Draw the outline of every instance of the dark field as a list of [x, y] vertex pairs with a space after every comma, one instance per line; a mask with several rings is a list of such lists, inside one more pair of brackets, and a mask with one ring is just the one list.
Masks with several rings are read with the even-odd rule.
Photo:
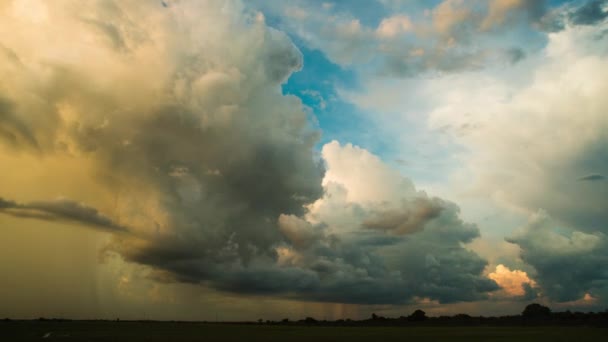
[[92, 321], [53, 322], [25, 321], [0, 322], [0, 341], [28, 341], [51, 340], [78, 341], [253, 341], [279, 341], [286, 342], [309, 341], [425, 341], [592, 341], [608, 341], [608, 328], [578, 327], [423, 327], [355, 327], [252, 325], [189, 323], [155, 322], [114, 322]]

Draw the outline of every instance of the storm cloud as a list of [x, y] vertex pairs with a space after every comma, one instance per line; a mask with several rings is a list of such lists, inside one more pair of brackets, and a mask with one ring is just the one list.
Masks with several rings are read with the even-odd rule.
[[[107, 1], [92, 5], [73, 0], [38, 4], [37, 11], [23, 13], [18, 5], [0, 7], [7, 26], [25, 34], [20, 38], [0, 31], [2, 44], [16, 55], [0, 54], [0, 142], [21, 153], [50, 158], [61, 156], [85, 160], [93, 165], [95, 180], [116, 194], [116, 208], [111, 218], [74, 200], [16, 202], [2, 199], [0, 211], [15, 216], [65, 220], [128, 232], [114, 235], [105, 252], [120, 255], [124, 260], [150, 267], [157, 281], [199, 284], [230, 292], [332, 302], [379, 304], [405, 303], [421, 297], [447, 302], [477, 300], [498, 288], [495, 282], [482, 275], [486, 261], [463, 246], [479, 236], [477, 226], [461, 221], [458, 206], [416, 190], [412, 182], [380, 162], [378, 158], [365, 150], [332, 142], [324, 147], [321, 159], [312, 151], [321, 134], [313, 128], [298, 98], [281, 94], [281, 84], [302, 67], [302, 55], [285, 34], [267, 26], [263, 14], [248, 10], [238, 1], [214, 2], [167, 2]], [[58, 42], [49, 43], [50, 36], [65, 37]]]
[[593, 0], [584, 3], [569, 14], [569, 18], [573, 24], [580, 25], [594, 25], [608, 17], [608, 2], [605, 0]]
[[16, 217], [27, 218], [51, 221], [58, 221], [78, 223], [96, 228], [113, 232], [126, 232], [127, 228], [120, 225], [95, 209], [84, 204], [65, 199], [60, 199], [53, 201], [40, 201], [25, 203], [20, 203], [0, 197], [0, 213], [10, 215]]
[[[471, 301], [486, 298], [488, 293], [498, 289], [496, 283], [482, 275], [488, 262], [462, 246], [480, 236], [477, 227], [458, 219], [458, 206], [437, 198], [429, 198], [425, 193], [416, 191], [410, 181], [396, 173], [365, 150], [332, 142], [324, 147], [322, 156], [327, 167], [323, 196], [307, 206], [302, 216], [282, 214], [276, 220], [277, 227], [270, 223], [278, 236], [266, 251], [260, 251], [260, 245], [250, 238], [244, 247], [238, 237], [239, 231], [233, 228], [223, 241], [216, 240], [184, 238], [174, 235], [152, 238], [123, 239], [114, 246], [115, 250], [128, 260], [152, 266], [163, 271], [162, 280], [206, 284], [224, 291], [255, 295], [272, 295], [301, 300], [365, 304], [391, 304], [408, 303], [418, 298], [428, 298], [442, 302]], [[387, 223], [377, 223], [378, 218], [387, 213]], [[346, 169], [355, 178], [342, 174]]]
[[513, 236], [506, 240], [520, 247], [522, 260], [534, 267], [536, 273], [535, 278], [543, 290], [543, 294], [556, 301], [561, 302], [580, 300], [588, 296], [606, 302], [608, 298], [608, 273], [604, 266], [608, 261], [608, 237], [602, 232], [587, 233], [573, 229], [553, 219], [545, 211], [540, 211], [531, 217], [528, 223]]

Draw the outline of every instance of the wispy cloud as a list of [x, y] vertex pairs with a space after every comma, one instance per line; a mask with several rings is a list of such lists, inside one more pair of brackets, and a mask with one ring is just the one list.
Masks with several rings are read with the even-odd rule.
[[584, 176], [578, 179], [580, 181], [601, 181], [606, 179], [606, 177], [602, 175], [598, 174], [589, 174], [591, 175]]
[[76, 223], [102, 230], [114, 232], [128, 232], [127, 228], [115, 222], [94, 208], [81, 203], [65, 199], [59, 199], [52, 201], [37, 201], [25, 203], [20, 203], [0, 197], [0, 213], [16, 217], [43, 220]]

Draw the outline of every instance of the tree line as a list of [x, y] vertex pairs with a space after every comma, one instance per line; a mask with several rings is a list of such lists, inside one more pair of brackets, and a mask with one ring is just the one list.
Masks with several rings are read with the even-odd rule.
[[440, 326], [444, 325], [448, 326], [503, 325], [584, 325], [608, 327], [608, 309], [601, 312], [573, 312], [569, 311], [553, 312], [550, 308], [537, 303], [533, 303], [526, 306], [521, 314], [494, 317], [482, 316], [473, 316], [463, 313], [447, 316], [429, 317], [423, 310], [417, 309], [409, 315], [394, 318], [381, 316], [373, 313], [370, 318], [361, 320], [344, 319], [332, 320], [318, 320], [312, 317], [307, 317], [301, 320], [291, 321], [287, 318], [279, 321], [258, 320], [258, 324], [308, 325], [329, 325], [352, 326], [414, 326], [419, 325]]

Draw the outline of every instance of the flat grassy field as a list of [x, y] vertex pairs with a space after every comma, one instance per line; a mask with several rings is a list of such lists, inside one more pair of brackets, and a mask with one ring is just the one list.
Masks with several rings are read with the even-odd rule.
[[308, 342], [329, 341], [503, 341], [574, 341], [578, 342], [589, 341], [608, 341], [608, 328], [574, 327], [333, 327], [311, 326], [248, 325], [190, 323], [154, 322], [112, 322], [78, 321], [66, 322], [12, 321], [0, 323], [0, 341], [39, 341], [43, 340], [82, 341], [254, 341]]

